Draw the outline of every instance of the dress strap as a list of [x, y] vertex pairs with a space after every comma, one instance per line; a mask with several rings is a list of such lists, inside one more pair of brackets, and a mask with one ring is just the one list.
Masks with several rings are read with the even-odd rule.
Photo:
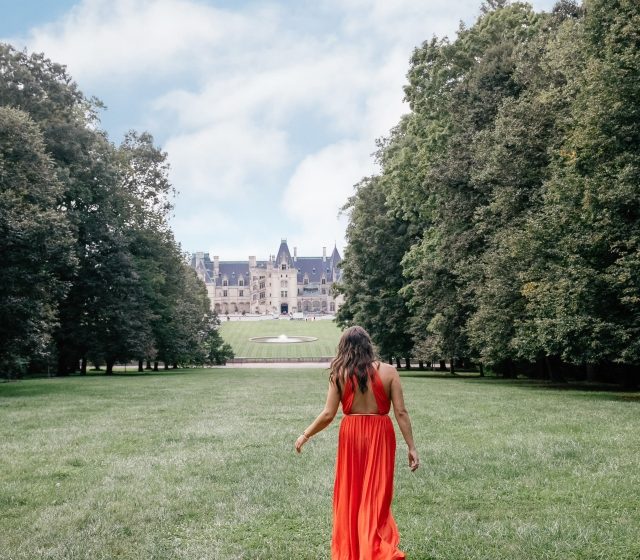
[[373, 373], [371, 386], [377, 403], [378, 409], [378, 413], [384, 415], [389, 413], [391, 404], [389, 399], [386, 393], [381, 379], [377, 368], [375, 368]]

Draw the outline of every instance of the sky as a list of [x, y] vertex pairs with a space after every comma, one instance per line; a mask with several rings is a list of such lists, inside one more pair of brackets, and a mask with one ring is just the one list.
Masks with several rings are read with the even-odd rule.
[[[360, 179], [378, 171], [372, 156], [378, 138], [385, 137], [408, 109], [402, 96], [412, 50], [433, 36], [454, 38], [460, 21], [471, 25], [478, 15], [481, 0], [286, 0], [275, 1], [221, 0], [0, 0], [0, 40], [64, 64], [85, 95], [100, 98], [107, 107], [100, 119], [112, 142], [119, 144], [128, 130], [148, 131], [169, 157], [171, 182], [178, 191], [171, 223], [176, 237], [185, 251], [206, 251], [225, 260], [246, 260], [250, 254], [264, 260], [276, 252], [282, 238], [302, 256], [321, 256], [322, 248], [344, 250], [347, 218], [338, 214]], [[550, 10], [555, 0], [535, 0], [530, 3], [538, 10]]]

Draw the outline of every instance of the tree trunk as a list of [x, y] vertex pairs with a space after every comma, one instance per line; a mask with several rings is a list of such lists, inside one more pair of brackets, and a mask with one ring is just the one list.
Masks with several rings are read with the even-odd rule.
[[139, 359], [138, 364], [138, 372], [142, 372], [145, 370], [143, 369], [144, 361], [141, 359]]
[[169, 365], [168, 362], [164, 362], [164, 370], [168, 370], [169, 369]]
[[548, 379], [548, 371], [546, 365], [546, 360], [543, 358], [538, 358], [536, 361], [536, 377], [540, 379]]
[[550, 380], [554, 382], [566, 383], [566, 380], [560, 370], [560, 364], [558, 359], [549, 356], [545, 356], [545, 361], [549, 374]]
[[172, 369], [176, 369], [178, 368], [178, 364], [174, 362], [172, 368]]
[[481, 362], [479, 362], [479, 371], [480, 377], [484, 377], [485, 376], [484, 371], [483, 363]]
[[596, 364], [588, 363], [586, 365], [586, 377], [587, 381], [592, 382], [596, 382], [598, 379], [598, 369]]
[[439, 362], [439, 370], [442, 371], [447, 371], [446, 362], [446, 360], [442, 359]]
[[106, 362], [106, 375], [112, 375], [113, 373], [114, 360], [107, 359]]
[[640, 369], [638, 366], [628, 365], [624, 365], [621, 378], [622, 382], [622, 387], [627, 390], [636, 390], [638, 386], [638, 379], [640, 375]]
[[401, 362], [399, 357], [397, 357], [395, 358], [396, 364], [397, 369], [400, 369], [401, 367]]
[[57, 376], [67, 376], [71, 373], [71, 368], [68, 361], [64, 355], [59, 355], [58, 360], [58, 369]]
[[450, 364], [450, 371], [451, 375], [456, 375], [455, 366], [455, 361], [454, 357], [451, 357]]
[[149, 370], [151, 370], [152, 369], [151, 362], [150, 360], [146, 360], [146, 368], [144, 369]]
[[80, 371], [81, 375], [86, 375], [87, 371], [87, 359], [86, 357], [82, 357], [81, 360], [81, 366]]
[[390, 355], [387, 359], [387, 362], [391, 365], [393, 365], [393, 359]]
[[153, 371], [159, 371], [158, 365], [159, 365], [158, 361], [154, 361]]
[[419, 368], [419, 370], [424, 370], [424, 362], [425, 361], [419, 360], [418, 364]]
[[405, 360], [406, 368], [407, 370], [411, 369], [410, 357], [406, 357]]

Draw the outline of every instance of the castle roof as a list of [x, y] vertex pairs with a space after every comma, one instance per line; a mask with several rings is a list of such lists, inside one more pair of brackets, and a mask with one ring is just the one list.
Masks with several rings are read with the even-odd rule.
[[250, 280], [249, 271], [249, 265], [248, 261], [221, 261], [219, 264], [219, 273], [216, 279], [216, 285], [221, 286], [224, 279], [228, 281], [228, 286], [238, 286], [241, 278], [244, 280], [244, 285], [248, 286]]
[[302, 283], [304, 278], [306, 275], [310, 283], [315, 282], [320, 282], [323, 275], [330, 282], [332, 278], [332, 274], [331, 263], [321, 257], [298, 257], [294, 265], [298, 272], [298, 282]]
[[287, 243], [286, 239], [282, 239], [275, 261], [279, 266], [282, 262], [286, 262], [288, 266], [293, 266], [293, 262]]
[[[328, 282], [332, 282], [335, 272], [336, 278], [340, 278], [341, 272], [337, 267], [342, 259], [335, 245], [331, 257], [297, 257], [294, 261], [289, 250], [286, 239], [282, 239], [275, 261], [267, 260], [256, 261], [256, 268], [267, 269], [268, 265], [273, 262], [278, 267], [282, 262], [286, 262], [291, 268], [297, 269], [297, 281], [302, 284], [306, 275], [310, 284], [316, 283], [320, 284], [323, 275]], [[214, 275], [214, 262], [210, 257], [209, 253], [194, 253], [191, 257], [191, 265], [198, 273], [202, 275], [207, 283], [213, 283], [217, 286], [222, 286], [222, 281], [226, 278], [229, 286], [238, 286], [240, 277], [244, 279], [244, 285], [248, 286], [250, 282], [250, 272], [249, 261], [218, 261], [218, 274]]]

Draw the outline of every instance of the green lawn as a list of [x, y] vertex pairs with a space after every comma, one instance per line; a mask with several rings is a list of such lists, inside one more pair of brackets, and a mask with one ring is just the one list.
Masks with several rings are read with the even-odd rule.
[[[294, 439], [321, 408], [326, 390], [326, 372], [321, 370], [213, 369], [143, 375], [97, 376], [34, 380], [0, 384], [0, 556], [3, 560], [34, 559], [206, 559], [325, 560], [329, 558], [332, 484], [338, 421], [311, 441], [299, 457], [293, 451]], [[640, 558], [640, 469], [638, 465], [639, 393], [607, 393], [548, 389], [517, 382], [465, 379], [434, 379], [417, 373], [402, 378], [423, 465], [414, 475], [406, 468], [404, 443], [399, 444], [394, 511], [401, 533], [401, 544], [411, 560], [635, 559]]]
[[[333, 321], [327, 320], [308, 321], [292, 320], [236, 321], [227, 321], [223, 320], [221, 328], [222, 335], [225, 341], [232, 345], [236, 358], [307, 358], [330, 357], [334, 356], [336, 348], [341, 331]], [[282, 334], [292, 336], [296, 335], [316, 337], [318, 340], [306, 343], [269, 344], [252, 342], [249, 338], [263, 336], [278, 336]]]

